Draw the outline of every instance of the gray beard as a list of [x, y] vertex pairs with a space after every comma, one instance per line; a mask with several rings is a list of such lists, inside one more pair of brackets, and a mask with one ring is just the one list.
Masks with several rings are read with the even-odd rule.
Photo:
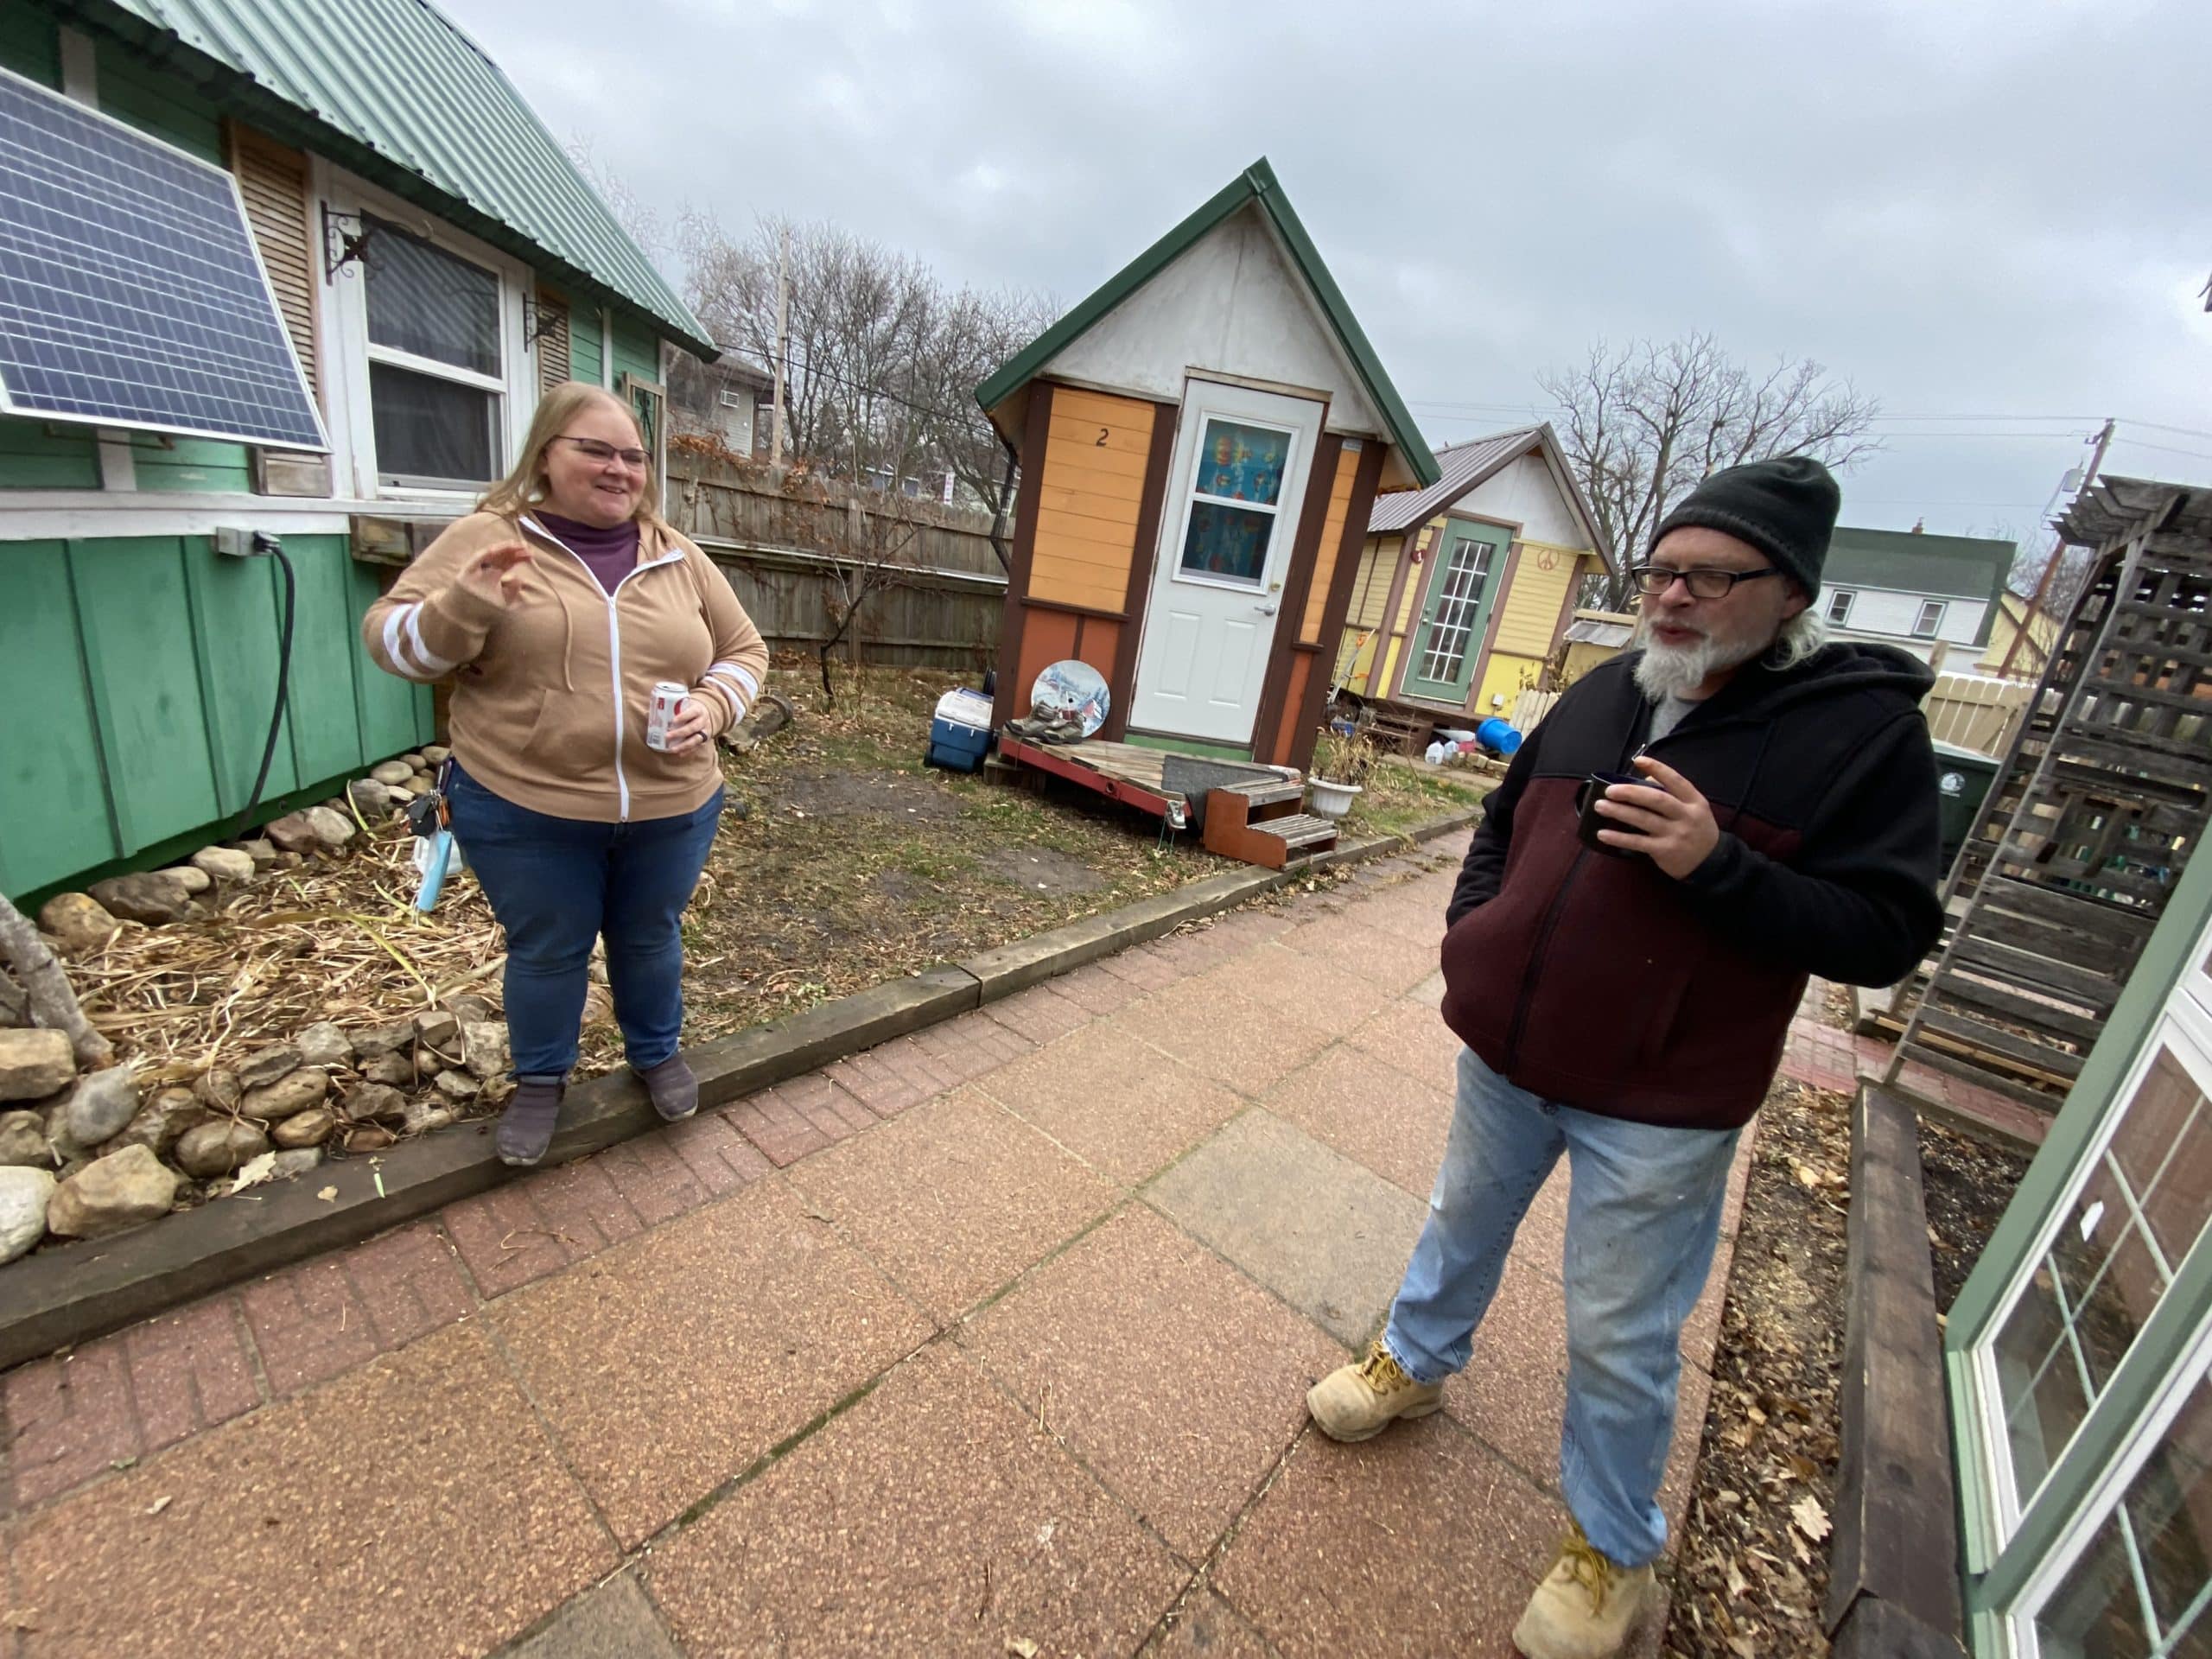
[[1700, 687], [1711, 674], [1734, 667], [1758, 654], [1764, 645], [1719, 640], [1709, 636], [1691, 647], [1669, 647], [1648, 638], [1643, 641], [1643, 653], [1635, 670], [1635, 680], [1646, 696], [1656, 702], [1670, 696], [1683, 698]]

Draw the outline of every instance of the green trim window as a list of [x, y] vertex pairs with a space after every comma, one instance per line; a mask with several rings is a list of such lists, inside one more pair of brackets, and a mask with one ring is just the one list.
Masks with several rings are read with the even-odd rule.
[[1511, 533], [1503, 527], [1448, 520], [1433, 559], [1422, 616], [1405, 673], [1403, 690], [1408, 695], [1464, 704], [1478, 665], [1492, 603], [1502, 585]]
[[1961, 1478], [1974, 1646], [1981, 1659], [2174, 1659], [2212, 1652], [2212, 860], [2189, 870], [2107, 1031], [1951, 1316], [1948, 1337]]

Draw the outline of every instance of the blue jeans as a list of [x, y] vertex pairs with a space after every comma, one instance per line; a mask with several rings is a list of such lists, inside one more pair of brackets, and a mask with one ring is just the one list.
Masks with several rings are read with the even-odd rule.
[[508, 938], [504, 991], [515, 1075], [523, 1080], [564, 1078], [576, 1063], [592, 945], [604, 933], [608, 979], [630, 1065], [642, 1071], [663, 1061], [677, 1051], [683, 1012], [681, 915], [697, 883], [717, 828], [723, 792], [688, 815], [620, 824], [568, 819], [536, 812], [504, 799], [467, 776], [455, 763], [448, 785], [451, 827]]
[[1624, 1567], [1652, 1561], [1665, 1547], [1666, 1524], [1656, 1501], [1675, 1426], [1681, 1327], [1703, 1288], [1713, 1256], [1738, 1132], [1664, 1128], [1621, 1121], [1545, 1101], [1509, 1084], [1469, 1051], [1461, 1052], [1453, 1122], [1426, 1223], [1391, 1312], [1383, 1338], [1396, 1362], [1418, 1382], [1436, 1382], [1467, 1365], [1473, 1335], [1498, 1286], [1515, 1230], [1564, 1151], [1571, 1167], [1564, 1272], [1569, 1361], [1560, 1457], [1561, 1491], [1573, 1516], [1597, 1549]]

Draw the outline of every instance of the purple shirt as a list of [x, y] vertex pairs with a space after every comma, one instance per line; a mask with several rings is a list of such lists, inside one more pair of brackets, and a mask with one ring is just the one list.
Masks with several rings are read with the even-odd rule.
[[546, 531], [575, 553], [588, 568], [604, 590], [611, 595], [618, 583], [636, 566], [639, 538], [639, 524], [631, 518], [611, 528], [601, 528], [541, 511], [532, 516]]

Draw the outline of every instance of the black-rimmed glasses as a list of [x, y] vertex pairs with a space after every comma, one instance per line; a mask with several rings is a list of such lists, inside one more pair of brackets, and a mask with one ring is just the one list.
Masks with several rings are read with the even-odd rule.
[[1743, 572], [1712, 568], [1679, 569], [1656, 564], [1643, 564], [1631, 568], [1630, 574], [1643, 596], [1655, 597], [1665, 593], [1679, 577], [1694, 598], [1703, 600], [1719, 599], [1732, 592], [1736, 584], [1778, 574], [1777, 568], [1771, 566]]

